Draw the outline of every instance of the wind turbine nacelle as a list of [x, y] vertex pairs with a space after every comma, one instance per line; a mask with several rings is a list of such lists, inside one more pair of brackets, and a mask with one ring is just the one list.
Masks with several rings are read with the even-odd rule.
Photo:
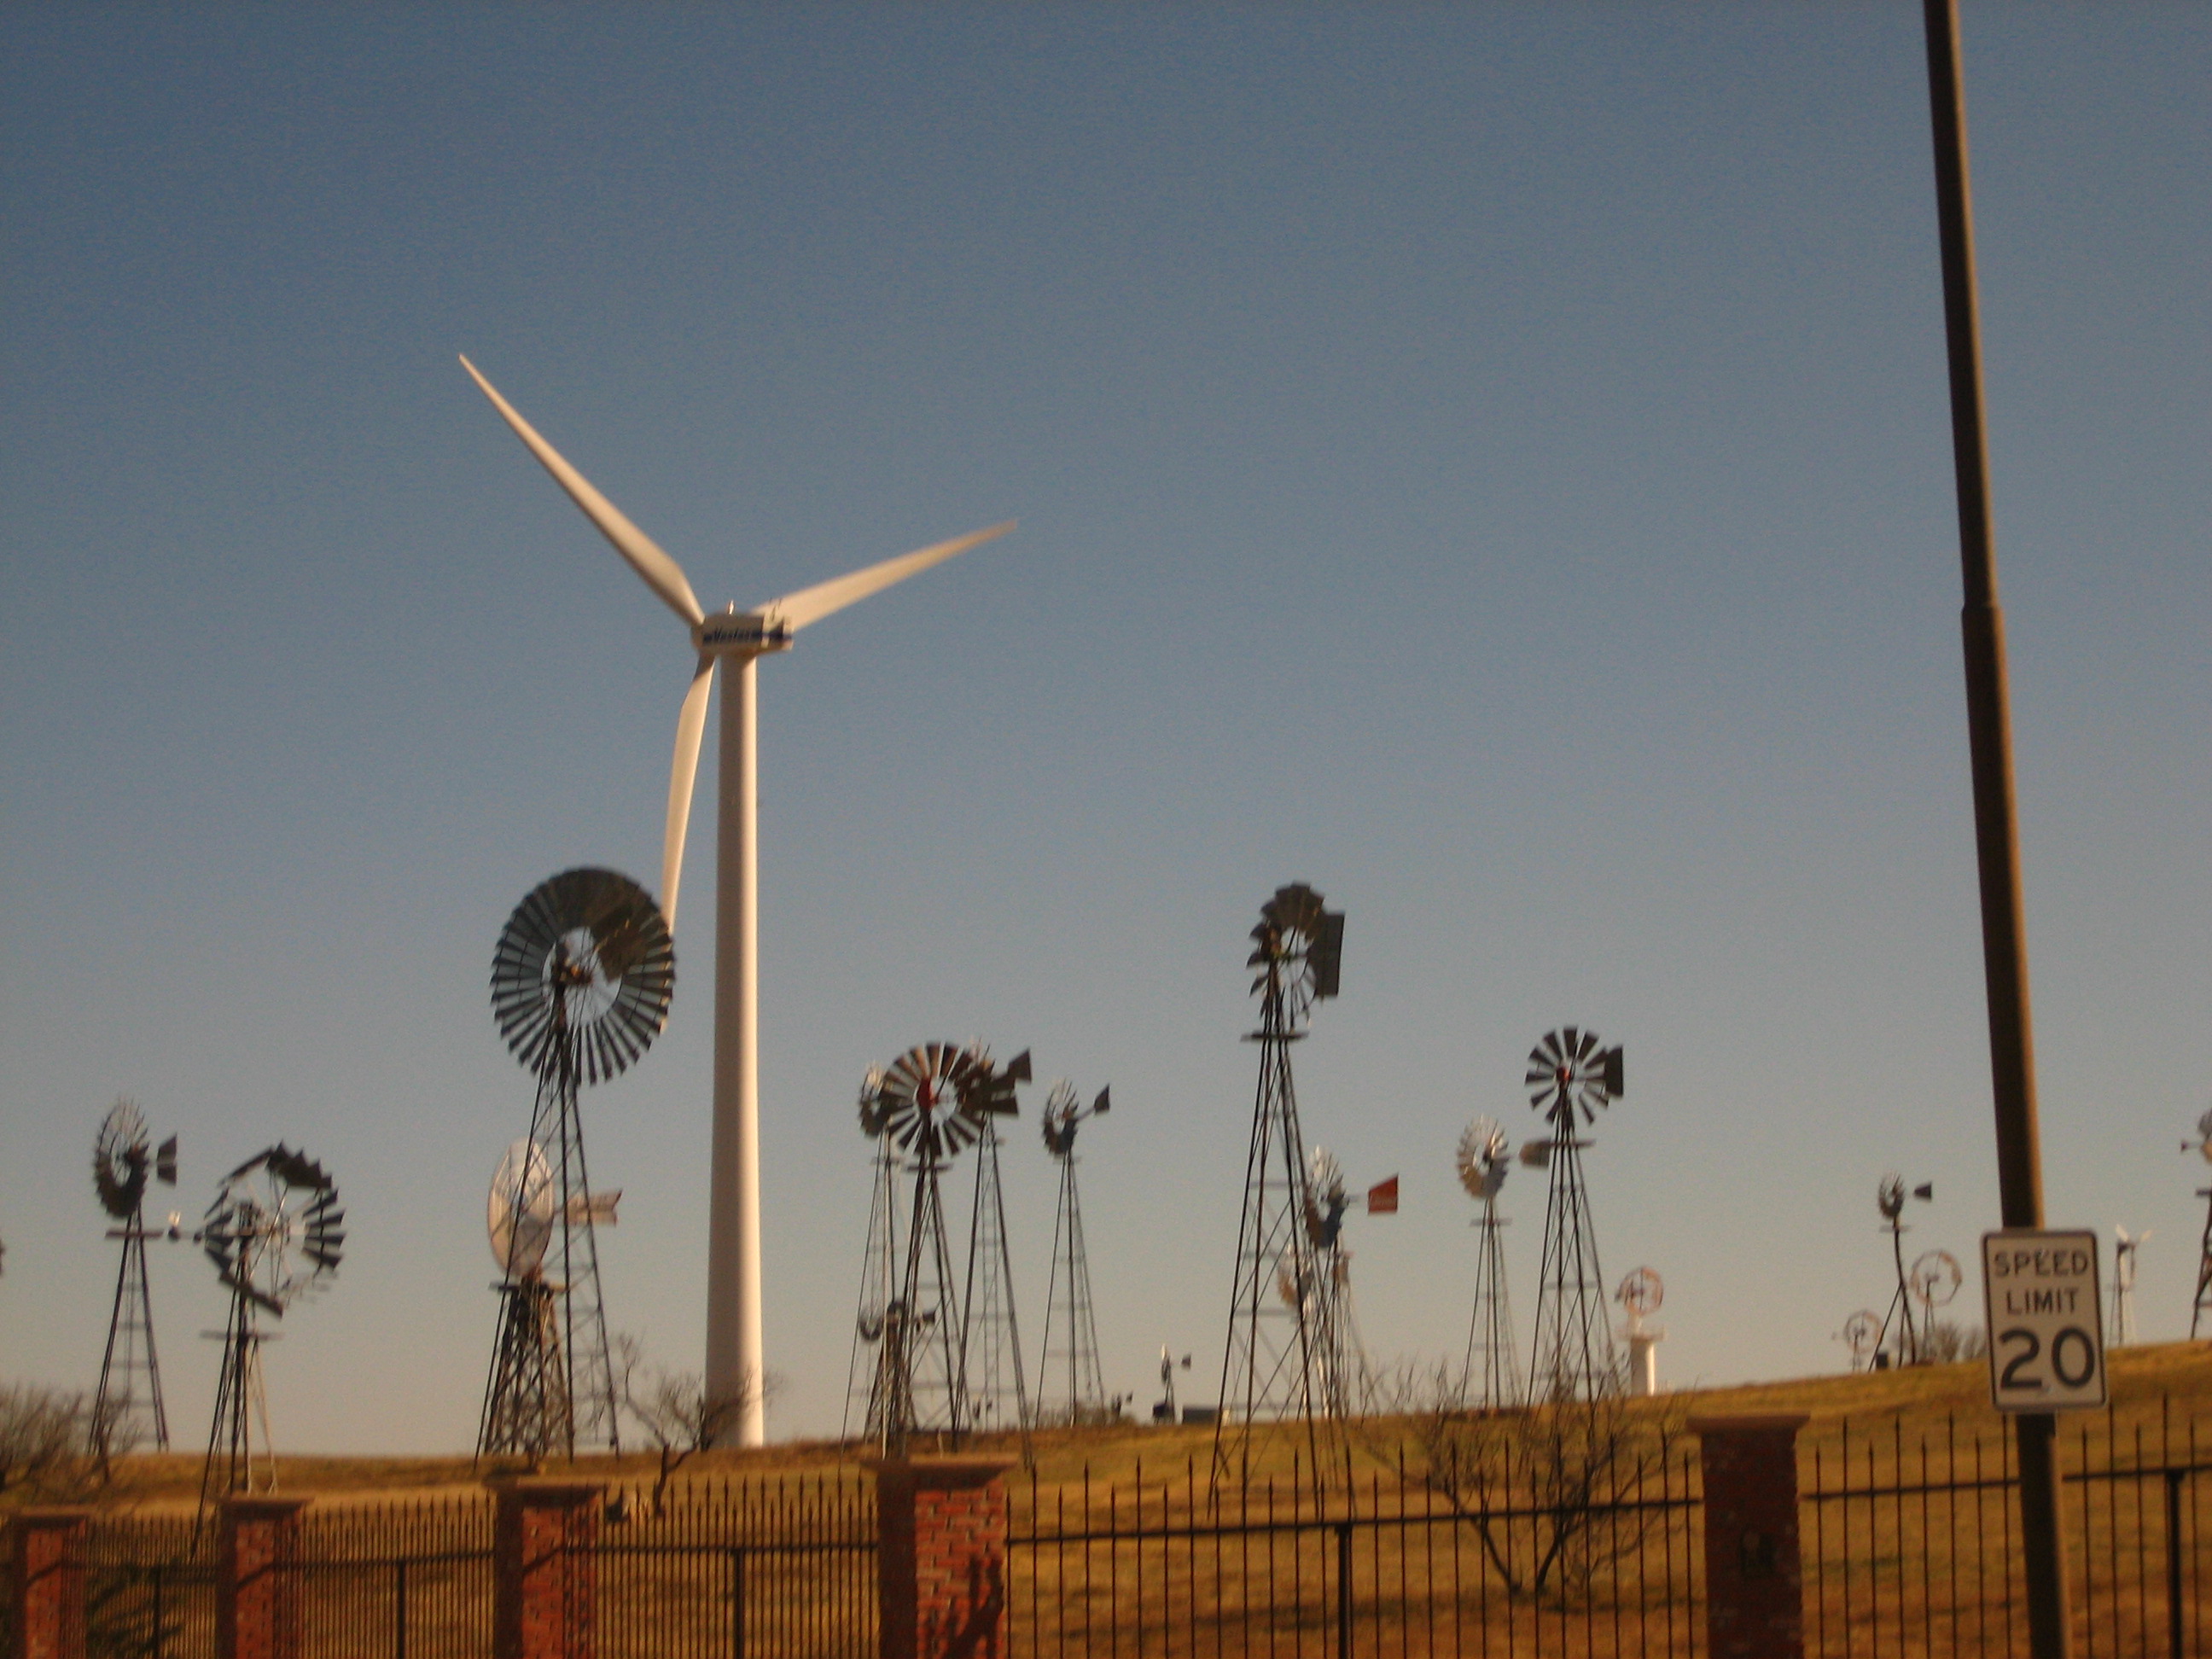
[[755, 655], [790, 650], [795, 632], [781, 621], [754, 613], [724, 612], [708, 615], [693, 628], [696, 647], [703, 655]]

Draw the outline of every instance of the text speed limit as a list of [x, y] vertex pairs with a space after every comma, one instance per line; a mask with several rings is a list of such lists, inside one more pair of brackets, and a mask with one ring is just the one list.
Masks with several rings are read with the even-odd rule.
[[2038, 1413], [2101, 1407], [2107, 1400], [2095, 1233], [2089, 1231], [2008, 1231], [1985, 1233], [1982, 1243], [1992, 1401], [2000, 1411]]

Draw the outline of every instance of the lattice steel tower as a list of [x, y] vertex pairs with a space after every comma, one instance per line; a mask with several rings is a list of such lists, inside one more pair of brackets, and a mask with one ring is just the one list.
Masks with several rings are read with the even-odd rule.
[[968, 1431], [984, 1432], [1013, 1430], [1026, 1435], [1032, 1421], [1022, 1358], [1004, 1211], [997, 1119], [1017, 1115], [1016, 1085], [1031, 1079], [1030, 1056], [1025, 1050], [1000, 1069], [992, 1069], [987, 1048], [973, 1044], [981, 1072], [969, 1085], [963, 1108], [978, 1122], [976, 1173], [960, 1330], [960, 1370]]
[[1060, 1170], [1054, 1247], [1038, 1393], [1038, 1422], [1077, 1425], [1106, 1420], [1109, 1410], [1101, 1367], [1076, 1174], [1075, 1139], [1081, 1122], [1110, 1110], [1110, 1090], [1102, 1089], [1088, 1109], [1081, 1107], [1073, 1084], [1063, 1079], [1053, 1085], [1042, 1112], [1042, 1141]]
[[1508, 1219], [1498, 1215], [1496, 1204], [1510, 1166], [1510, 1143], [1502, 1126], [1489, 1115], [1479, 1115], [1462, 1133], [1456, 1150], [1455, 1168], [1463, 1188], [1483, 1206], [1474, 1224], [1481, 1233], [1477, 1254], [1473, 1318], [1459, 1392], [1462, 1405], [1492, 1409], [1519, 1404], [1523, 1401], [1500, 1233]]
[[877, 1391], [887, 1312], [901, 1293], [898, 1243], [902, 1235], [899, 1208], [898, 1152], [888, 1132], [888, 1114], [882, 1099], [883, 1070], [874, 1067], [863, 1081], [859, 1099], [860, 1127], [872, 1146], [874, 1177], [848, 1377], [842, 1436], [879, 1435], [881, 1425], [871, 1421], [870, 1403]]
[[106, 1213], [115, 1224], [106, 1235], [123, 1246], [92, 1420], [95, 1451], [103, 1457], [148, 1435], [160, 1451], [168, 1449], [169, 1437], [151, 1313], [145, 1247], [148, 1239], [180, 1236], [174, 1217], [167, 1229], [149, 1231], [144, 1224], [143, 1201], [150, 1179], [172, 1186], [176, 1182], [177, 1139], [173, 1136], [154, 1150], [141, 1111], [133, 1101], [120, 1099], [109, 1109], [96, 1136], [93, 1163], [96, 1194]]
[[1261, 1049], [1218, 1412], [1216, 1468], [1224, 1467], [1231, 1429], [1255, 1420], [1313, 1417], [1322, 1402], [1318, 1346], [1310, 1316], [1313, 1297], [1296, 1290], [1313, 1284], [1316, 1263], [1306, 1223], [1308, 1176], [1290, 1055], [1316, 1001], [1337, 995], [1344, 916], [1325, 910], [1322, 896], [1303, 884], [1281, 887], [1263, 906], [1247, 967], [1257, 969], [1250, 991], [1261, 999], [1261, 1028], [1246, 1037]]
[[552, 1167], [541, 1146], [526, 1139], [512, 1144], [493, 1178], [487, 1199], [487, 1226], [491, 1251], [502, 1276], [493, 1288], [500, 1297], [500, 1319], [480, 1421], [477, 1455], [520, 1455], [534, 1467], [570, 1444], [573, 1414], [568, 1397], [560, 1289], [544, 1277], [543, 1264], [556, 1224], [558, 1201]]
[[1531, 1089], [1531, 1104], [1552, 1128], [1549, 1139], [1531, 1143], [1551, 1176], [1529, 1377], [1532, 1402], [1593, 1398], [1620, 1392], [1624, 1381], [1615, 1352], [1607, 1304], [1582, 1164], [1582, 1153], [1594, 1143], [1578, 1139], [1578, 1131], [1625, 1091], [1622, 1049], [1601, 1049], [1596, 1034], [1571, 1025], [1547, 1034], [1530, 1052], [1524, 1083]]

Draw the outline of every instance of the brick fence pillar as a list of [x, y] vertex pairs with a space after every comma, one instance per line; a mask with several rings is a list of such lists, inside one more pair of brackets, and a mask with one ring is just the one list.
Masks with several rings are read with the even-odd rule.
[[80, 1659], [85, 1651], [86, 1615], [84, 1558], [89, 1512], [82, 1509], [43, 1508], [21, 1510], [13, 1519], [9, 1567], [17, 1626], [10, 1659]]
[[219, 1518], [216, 1594], [216, 1650], [220, 1659], [298, 1659], [303, 1650], [297, 1550], [300, 1514], [311, 1500], [305, 1498], [238, 1496], [222, 1501]]
[[960, 1457], [876, 1462], [879, 1537], [880, 1659], [997, 1659], [1001, 1651], [1006, 1601], [1005, 1571], [1008, 1503], [1001, 1476], [1009, 1463], [995, 1457]]
[[1692, 1418], [1688, 1427], [1700, 1437], [1705, 1530], [1709, 1659], [1802, 1659], [1804, 1652], [1796, 1437], [1808, 1419], [1801, 1413]]
[[601, 1511], [601, 1487], [594, 1483], [516, 1480], [497, 1483], [494, 1548], [495, 1598], [494, 1659], [589, 1659], [594, 1655], [598, 1544]]

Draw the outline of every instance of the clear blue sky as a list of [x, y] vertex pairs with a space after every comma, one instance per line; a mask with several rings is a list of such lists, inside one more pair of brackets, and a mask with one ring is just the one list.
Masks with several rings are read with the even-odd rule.
[[[1967, 1255], [1996, 1209], [1958, 635], [1958, 575], [1918, 7], [8, 9], [0, 14], [0, 1376], [90, 1385], [113, 1270], [86, 1169], [100, 1112], [124, 1091], [183, 1140], [188, 1216], [228, 1168], [281, 1135], [327, 1161], [346, 1192], [353, 1241], [331, 1292], [289, 1319], [269, 1373], [279, 1442], [293, 1449], [454, 1449], [471, 1439], [493, 1325], [483, 1188], [531, 1105], [485, 1003], [490, 948], [512, 904], [559, 867], [605, 861], [655, 884], [670, 740], [690, 662], [680, 629], [530, 461], [455, 365], [463, 350], [685, 567], [705, 601], [743, 605], [1005, 516], [1022, 531], [822, 625], [762, 672], [767, 1323], [780, 1435], [837, 1425], [869, 1186], [851, 1102], [863, 1071], [920, 1039], [980, 1036], [1117, 1103], [1085, 1138], [1085, 1201], [1109, 1385], [1148, 1395], [1161, 1342], [1218, 1369], [1252, 1081], [1243, 935], [1275, 884], [1306, 879], [1348, 911], [1343, 992], [1298, 1055], [1306, 1130], [1362, 1182], [1402, 1171], [1403, 1212], [1353, 1229], [1363, 1323], [1383, 1357], [1461, 1351], [1474, 1244], [1449, 1154], [1476, 1110], [1530, 1130], [1521, 1057], [1564, 1020], [1626, 1045], [1631, 1092], [1599, 1127], [1589, 1174], [1607, 1276], [1649, 1261], [1668, 1278], [1663, 1376], [1719, 1382], [1838, 1369], [1843, 1317], [1887, 1294], [1871, 1191], [1887, 1167], [1937, 1186], [1911, 1241]], [[2008, 612], [2051, 1216], [2156, 1231], [2141, 1263], [2145, 1335], [2184, 1333], [2207, 1170], [2176, 1148], [2209, 1100], [2212, 630], [2212, 18], [2202, 9], [1969, 4], [1966, 21], [2002, 584]], [[626, 1193], [604, 1257], [611, 1320], [669, 1364], [696, 1366], [702, 1337], [713, 861], [705, 819], [692, 840], [672, 1026], [637, 1070], [587, 1100], [594, 1175]], [[204, 1435], [221, 1301], [204, 1262], [157, 1252], [154, 1291], [180, 1441]], [[1032, 1111], [1006, 1152], [1021, 1307], [1036, 1350], [1053, 1193]], [[1540, 1193], [1508, 1182], [1517, 1313], [1532, 1314]]]

